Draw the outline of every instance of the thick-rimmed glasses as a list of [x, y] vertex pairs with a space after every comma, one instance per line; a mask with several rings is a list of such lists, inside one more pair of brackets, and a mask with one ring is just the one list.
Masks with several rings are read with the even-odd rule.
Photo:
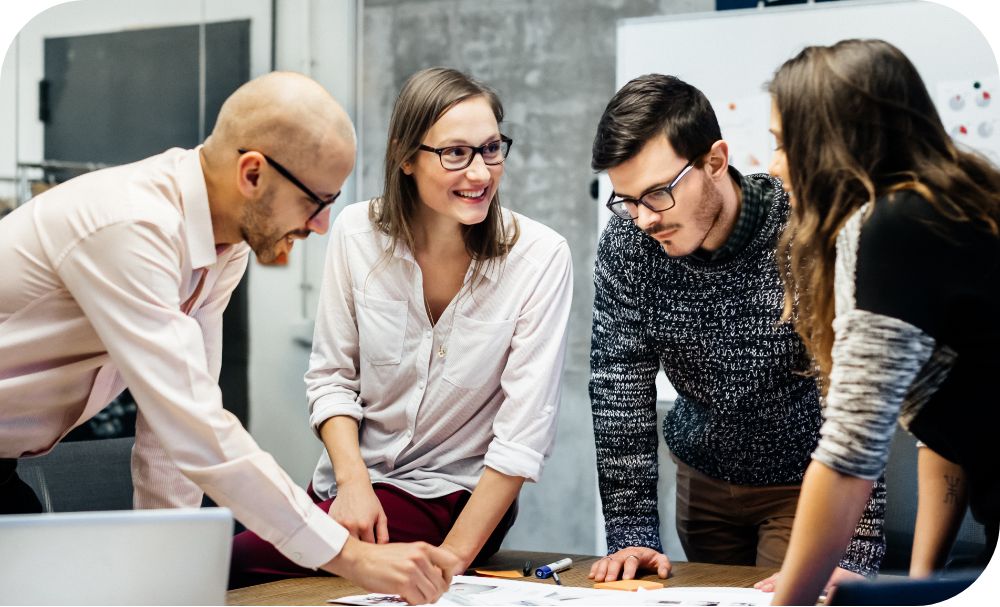
[[338, 192], [330, 197], [325, 199], [316, 194], [306, 186], [287, 169], [267, 155], [261, 152], [244, 148], [239, 148], [238, 153], [243, 154], [253, 151], [256, 151], [262, 155], [267, 163], [286, 179], [302, 191], [318, 208], [310, 216], [307, 222], [312, 220], [318, 215], [328, 206], [334, 203], [339, 196], [341, 192]]
[[638, 219], [638, 205], [641, 205], [654, 212], [664, 212], [673, 208], [676, 204], [672, 191], [684, 176], [693, 169], [695, 160], [691, 159], [666, 186], [655, 188], [643, 194], [639, 198], [619, 197], [613, 191], [605, 206], [614, 214], [624, 219], [633, 220]]
[[485, 164], [490, 165], [500, 165], [508, 155], [513, 140], [501, 134], [500, 139], [489, 142], [479, 147], [461, 145], [435, 148], [422, 144], [418, 145], [419, 150], [437, 154], [443, 168], [451, 171], [464, 169], [470, 166], [476, 154], [480, 154]]

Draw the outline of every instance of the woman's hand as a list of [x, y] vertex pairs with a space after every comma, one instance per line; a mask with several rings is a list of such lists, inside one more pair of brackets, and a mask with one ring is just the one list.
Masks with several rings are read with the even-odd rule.
[[364, 542], [384, 544], [389, 542], [389, 537], [385, 512], [371, 485], [366, 482], [347, 486], [338, 486], [338, 492], [336, 498], [332, 502], [329, 514], [335, 521], [346, 528], [352, 536]]
[[[855, 581], [862, 581], [866, 579], [864, 576], [839, 567], [837, 567], [831, 575], [825, 587], [824, 591], [828, 596], [834, 587], [840, 583]], [[774, 592], [778, 586], [780, 578], [780, 571], [771, 576], [754, 584], [754, 588], [766, 592]]]

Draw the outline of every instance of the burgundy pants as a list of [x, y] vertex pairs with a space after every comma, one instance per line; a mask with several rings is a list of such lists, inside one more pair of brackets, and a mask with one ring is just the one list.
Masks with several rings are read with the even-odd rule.
[[[392, 485], [377, 483], [372, 486], [388, 520], [389, 538], [391, 542], [406, 542], [423, 541], [433, 545], [440, 545], [446, 537], [471, 495], [468, 491], [459, 491], [440, 497], [426, 500], [415, 497]], [[249, 530], [234, 536], [229, 585], [230, 589], [243, 587], [282, 579], [330, 574], [301, 567], [286, 558], [271, 544]], [[495, 529], [474, 561], [478, 563], [487, 559], [498, 551], [503, 540], [516, 519], [517, 505], [515, 501]], [[322, 510], [328, 513], [334, 498], [323, 501], [314, 493], [311, 484], [306, 491]]]

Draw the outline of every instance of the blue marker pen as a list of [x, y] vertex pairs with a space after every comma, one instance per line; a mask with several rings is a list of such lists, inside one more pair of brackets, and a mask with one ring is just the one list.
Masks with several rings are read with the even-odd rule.
[[565, 558], [555, 562], [536, 569], [535, 574], [537, 578], [546, 579], [552, 576], [556, 573], [569, 569], [572, 565], [572, 559], [568, 558]]

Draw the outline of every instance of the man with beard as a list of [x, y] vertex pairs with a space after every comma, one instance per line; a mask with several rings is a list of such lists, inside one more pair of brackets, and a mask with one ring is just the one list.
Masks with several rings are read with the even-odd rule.
[[250, 251], [265, 265], [288, 253], [296, 239], [328, 231], [329, 210], [354, 165], [356, 142], [349, 116], [317, 82], [296, 73], [269, 73], [242, 86], [222, 105], [215, 128], [204, 144], [193, 150], [173, 149], [141, 161], [84, 175], [39, 195], [0, 221], [0, 263], [6, 275], [0, 286], [0, 502], [0, 513], [37, 512], [42, 509], [33, 491], [16, 476], [17, 458], [43, 454], [127, 387], [138, 404], [132, 475], [136, 508], [199, 507], [203, 491], [299, 565], [341, 574], [376, 592], [398, 593], [412, 603], [434, 602], [446, 589], [456, 558], [429, 544], [375, 545], [361, 542], [319, 509], [222, 406], [219, 388], [222, 313], [245, 271]]
[[[599, 581], [633, 578], [639, 568], [667, 576], [671, 565], [662, 551], [657, 510], [656, 375], [661, 365], [679, 395], [664, 421], [663, 434], [677, 467], [677, 531], [689, 561], [779, 567], [787, 549], [802, 478], [819, 436], [821, 405], [809, 358], [791, 323], [782, 323], [783, 291], [774, 251], [790, 207], [780, 181], [765, 174], [742, 175], [728, 163], [728, 148], [708, 100], [698, 89], [674, 77], [652, 74], [631, 80], [611, 99], [600, 121], [593, 146], [592, 167], [607, 171], [614, 190], [607, 206], [614, 214], [601, 237], [596, 258], [590, 390], [609, 555], [593, 565], [590, 576]], [[883, 553], [884, 483], [879, 483], [831, 582], [877, 572]]]

